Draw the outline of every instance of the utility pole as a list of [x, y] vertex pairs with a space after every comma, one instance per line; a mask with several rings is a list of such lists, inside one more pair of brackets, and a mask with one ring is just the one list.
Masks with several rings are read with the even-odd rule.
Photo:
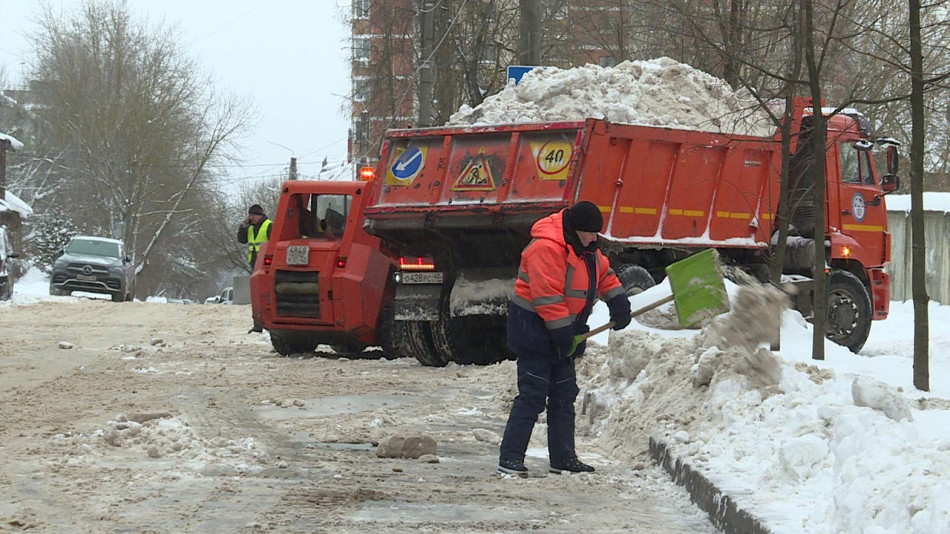
[[297, 172], [297, 157], [291, 157], [290, 164], [289, 176], [289, 180], [297, 180], [298, 175]]
[[419, 72], [419, 91], [418, 95], [419, 105], [417, 121], [417, 126], [422, 127], [431, 126], [434, 80], [434, 70], [432, 64], [432, 58], [434, 54], [434, 20], [435, 2], [431, 0], [420, 0], [420, 21], [422, 37], [421, 44], [421, 57], [422, 61]]
[[540, 65], [541, 57], [541, 0], [520, 0], [519, 38], [518, 49], [518, 61], [520, 65], [531, 66]]

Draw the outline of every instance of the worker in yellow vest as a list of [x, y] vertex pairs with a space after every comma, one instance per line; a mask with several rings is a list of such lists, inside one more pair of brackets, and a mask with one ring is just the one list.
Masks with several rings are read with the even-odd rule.
[[272, 221], [266, 215], [262, 207], [257, 204], [253, 204], [248, 211], [248, 217], [240, 224], [237, 235], [239, 243], [248, 244], [248, 260], [252, 273], [256, 263], [257, 255], [260, 249], [261, 244], [269, 240], [271, 232]]
[[[266, 215], [262, 207], [257, 204], [253, 204], [248, 211], [248, 217], [240, 224], [237, 234], [238, 242], [247, 244], [248, 248], [248, 259], [251, 272], [253, 272], [256, 264], [258, 253], [263, 243], [269, 240], [271, 232], [272, 222]], [[253, 326], [247, 333], [256, 332], [260, 333], [264, 330], [262, 326], [255, 318]]]

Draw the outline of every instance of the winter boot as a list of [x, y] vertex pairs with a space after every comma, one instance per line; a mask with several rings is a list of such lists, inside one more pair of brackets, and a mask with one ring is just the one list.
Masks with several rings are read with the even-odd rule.
[[557, 462], [551, 462], [550, 468], [550, 472], [558, 474], [570, 473], [591, 472], [595, 471], [594, 467], [583, 463], [575, 457], [573, 457]]
[[523, 460], [515, 459], [509, 459], [501, 458], [497, 468], [498, 473], [515, 475], [521, 477], [525, 477], [528, 475], [528, 471], [524, 464]]

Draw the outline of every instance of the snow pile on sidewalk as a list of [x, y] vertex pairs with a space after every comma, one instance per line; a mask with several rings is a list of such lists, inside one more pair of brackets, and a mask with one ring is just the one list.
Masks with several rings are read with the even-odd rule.
[[588, 118], [604, 118], [612, 122], [696, 130], [719, 133], [772, 136], [776, 129], [746, 90], [734, 91], [725, 81], [685, 64], [664, 57], [645, 61], [626, 61], [614, 67], [602, 67], [590, 64], [570, 69], [539, 67], [527, 73], [517, 85], [510, 84], [498, 93], [487, 98], [475, 108], [465, 105], [449, 118], [449, 126], [584, 120]]
[[[617, 457], [647, 463], [647, 440], [652, 434], [667, 443], [675, 457], [685, 460], [776, 533], [946, 532], [950, 521], [950, 433], [946, 427], [950, 405], [945, 399], [907, 399], [900, 389], [884, 382], [886, 375], [912, 374], [907, 362], [853, 355], [829, 342], [825, 362], [810, 360], [811, 328], [798, 313], [782, 309], [781, 296], [772, 289], [729, 286], [734, 311], [717, 319], [699, 333], [647, 331], [635, 327], [612, 333], [609, 348], [590, 351], [581, 364], [581, 392], [587, 392], [586, 415], [579, 415], [579, 427], [597, 434], [599, 443]], [[779, 326], [768, 318], [784, 317], [780, 356], [762, 347]], [[660, 293], [652, 289], [642, 295], [655, 300]], [[830, 365], [838, 361], [840, 374]]]

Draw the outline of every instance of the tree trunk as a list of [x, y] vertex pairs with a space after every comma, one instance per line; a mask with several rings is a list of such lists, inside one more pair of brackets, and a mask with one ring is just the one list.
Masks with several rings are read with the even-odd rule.
[[914, 330], [914, 346], [913, 381], [916, 388], [925, 391], [929, 391], [929, 324], [928, 309], [929, 297], [926, 291], [926, 257], [923, 212], [923, 188], [925, 131], [923, 61], [920, 20], [920, 0], [910, 0], [909, 7], [911, 78], [911, 115], [912, 119], [910, 176], [911, 184], [912, 265], [912, 287], [915, 319]]
[[522, 65], [535, 66], [540, 64], [541, 58], [541, 0], [520, 0], [520, 10], [518, 52], [518, 63]]
[[827, 316], [826, 281], [825, 273], [826, 261], [825, 246], [825, 179], [826, 121], [822, 111], [822, 96], [820, 80], [821, 66], [815, 52], [815, 41], [816, 33], [812, 0], [805, 0], [803, 4], [805, 12], [805, 59], [808, 70], [810, 91], [813, 102], [813, 125], [814, 131], [812, 137], [815, 161], [814, 169], [815, 175], [814, 185], [815, 193], [814, 240], [815, 246], [813, 324], [813, 340], [812, 359], [824, 360], [824, 347]]

